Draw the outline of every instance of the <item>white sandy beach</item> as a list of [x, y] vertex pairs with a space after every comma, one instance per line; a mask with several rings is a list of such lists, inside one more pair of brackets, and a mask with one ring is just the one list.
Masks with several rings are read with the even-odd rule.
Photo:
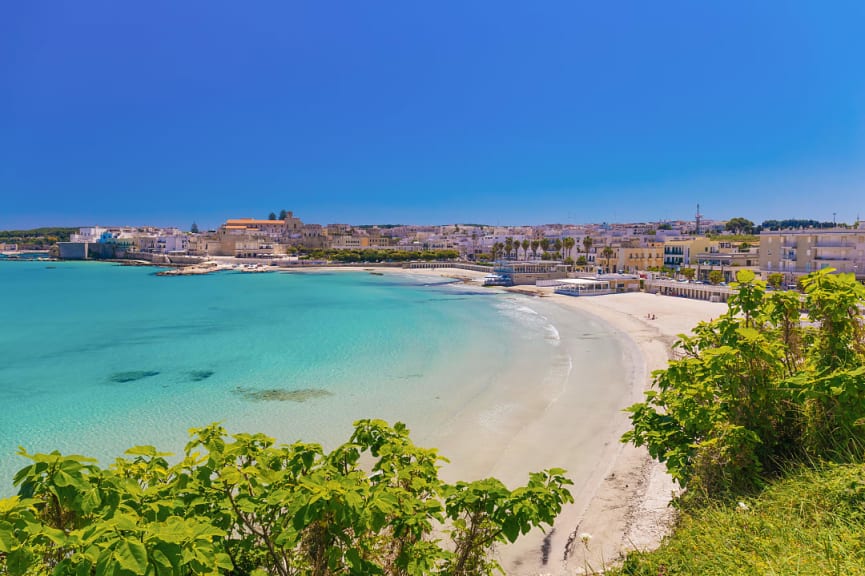
[[[550, 544], [555, 562], [533, 567], [531, 551], [513, 561], [507, 574], [571, 574], [600, 569], [619, 558], [624, 550], [654, 548], [666, 532], [673, 516], [668, 504], [675, 486], [662, 465], [650, 459], [645, 449], [619, 443], [617, 438], [628, 429], [627, 414], [622, 414], [618, 432], [608, 439], [610, 443], [609, 460], [595, 463], [596, 471], [591, 482], [574, 489], [575, 503], [560, 514]], [[679, 334], [688, 333], [698, 322], [718, 317], [727, 310], [726, 304], [639, 293], [591, 297], [550, 296], [563, 307], [589, 313], [606, 323], [630, 343], [625, 347], [635, 354], [631, 396], [622, 400], [622, 408], [643, 399], [642, 392], [651, 385], [651, 372], [666, 367], [671, 346]], [[592, 535], [587, 546], [578, 537], [584, 533]], [[526, 569], [513, 569], [519, 560]], [[655, 314], [654, 321], [646, 317]]]

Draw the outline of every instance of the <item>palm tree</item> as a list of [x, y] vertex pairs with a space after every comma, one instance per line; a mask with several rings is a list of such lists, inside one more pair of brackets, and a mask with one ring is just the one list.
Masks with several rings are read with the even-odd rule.
[[549, 239], [545, 238], [542, 238], [540, 242], [540, 246], [544, 253], [548, 252], [550, 247], [550, 243]]
[[568, 257], [571, 257], [571, 253], [570, 255], [571, 250], [575, 245], [575, 241], [572, 237], [568, 237], [563, 240], [563, 245], [565, 249], [568, 254]]
[[591, 237], [587, 235], [583, 238], [582, 242], [584, 250], [585, 256], [585, 260], [588, 264], [589, 261], [588, 254], [593, 245], [593, 241]]
[[610, 259], [615, 255], [615, 251], [612, 247], [607, 245], [603, 248], [601, 253], [602, 257], [606, 259], [606, 270], [609, 274], [610, 268]]
[[540, 241], [536, 240], [532, 240], [531, 243], [531, 247], [533, 254], [533, 258], [536, 259], [537, 257], [537, 252], [540, 246]]
[[512, 237], [506, 237], [504, 245], [505, 253], [507, 258], [510, 258], [514, 246], [514, 242]]
[[527, 256], [530, 245], [531, 244], [529, 240], [524, 238], [521, 243], [524, 253], [524, 260], [527, 260], [528, 258]]
[[[556, 253], [559, 253], [561, 251], [563, 244], [561, 239], [555, 239], [553, 243], [553, 246]], [[562, 256], [559, 254], [559, 258], [560, 257]]]
[[588, 260], [588, 254], [593, 244], [593, 239], [589, 236], [585, 236], [587, 237], [584, 237], [582, 242], [587, 260]]

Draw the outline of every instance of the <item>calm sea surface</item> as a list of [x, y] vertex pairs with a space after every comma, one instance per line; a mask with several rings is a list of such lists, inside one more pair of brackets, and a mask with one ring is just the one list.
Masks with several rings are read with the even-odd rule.
[[[306, 274], [288, 273], [251, 274], [229, 273], [192, 277], [156, 277], [154, 269], [85, 262], [0, 262], [0, 495], [12, 493], [11, 477], [26, 461], [14, 453], [19, 445], [32, 452], [57, 450], [95, 456], [105, 465], [132, 445], [151, 444], [176, 453], [182, 449], [189, 428], [220, 420], [232, 431], [265, 432], [285, 442], [301, 439], [333, 446], [349, 437], [352, 421], [366, 416], [405, 421], [424, 438], [453, 419], [465, 404], [504, 383], [562, 379], [568, 378], [574, 359], [563, 361], [559, 330], [542, 302], [429, 278], [361, 273]], [[599, 334], [601, 326], [582, 327], [583, 334]]]

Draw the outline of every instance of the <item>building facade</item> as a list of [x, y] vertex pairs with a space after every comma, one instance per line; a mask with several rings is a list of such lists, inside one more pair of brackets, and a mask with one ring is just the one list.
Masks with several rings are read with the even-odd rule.
[[843, 273], [854, 273], [858, 279], [865, 279], [865, 225], [855, 229], [819, 229], [772, 231], [763, 232], [760, 237], [760, 268], [765, 274], [782, 273], [788, 283], [794, 282], [796, 278], [824, 268], [831, 268]]

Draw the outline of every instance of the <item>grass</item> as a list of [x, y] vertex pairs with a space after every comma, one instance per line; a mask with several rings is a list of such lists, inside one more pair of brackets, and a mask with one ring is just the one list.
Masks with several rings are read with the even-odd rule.
[[605, 573], [626, 576], [721, 575], [815, 575], [865, 575], [865, 465], [826, 465], [814, 469], [799, 469], [788, 474], [786, 478], [770, 484], [759, 496], [731, 504], [717, 504], [683, 513], [676, 529], [657, 551], [631, 553], [621, 567]]

